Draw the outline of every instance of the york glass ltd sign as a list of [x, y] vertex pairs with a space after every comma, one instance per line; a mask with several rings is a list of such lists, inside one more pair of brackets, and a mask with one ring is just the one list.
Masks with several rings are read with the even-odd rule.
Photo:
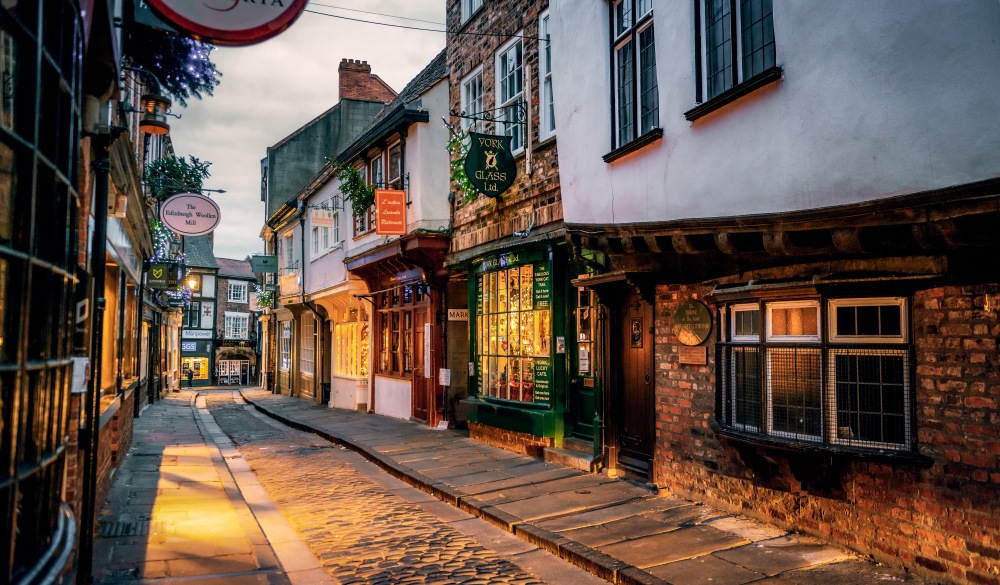
[[257, 43], [279, 34], [292, 24], [305, 8], [308, 0], [146, 0], [150, 7], [164, 20], [197, 39], [219, 45], [239, 46]]
[[507, 136], [479, 134], [470, 132], [470, 144], [468, 153], [465, 160], [464, 167], [469, 180], [480, 192], [489, 197], [497, 198], [512, 185], [516, 177], [516, 166], [510, 150], [511, 137]]
[[203, 195], [192, 193], [183, 193], [171, 197], [162, 203], [160, 210], [160, 219], [168, 229], [180, 235], [187, 236], [197, 236], [211, 233], [218, 225], [221, 219], [220, 209], [214, 201]]

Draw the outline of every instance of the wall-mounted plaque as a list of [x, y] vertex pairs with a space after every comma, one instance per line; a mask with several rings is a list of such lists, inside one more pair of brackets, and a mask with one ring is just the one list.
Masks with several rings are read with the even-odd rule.
[[711, 332], [712, 320], [710, 311], [703, 303], [696, 301], [687, 301], [680, 304], [674, 315], [673, 333], [682, 344], [691, 346], [700, 344], [706, 340]]

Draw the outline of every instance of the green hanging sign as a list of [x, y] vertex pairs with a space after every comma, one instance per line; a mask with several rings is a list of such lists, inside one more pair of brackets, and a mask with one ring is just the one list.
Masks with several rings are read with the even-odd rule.
[[172, 290], [177, 288], [179, 282], [180, 272], [180, 265], [177, 263], [152, 263], [147, 276], [147, 284], [150, 288], [158, 290]]
[[516, 165], [510, 150], [511, 137], [507, 136], [479, 134], [470, 132], [470, 144], [464, 167], [469, 180], [480, 192], [489, 197], [497, 198], [512, 185], [516, 177]]

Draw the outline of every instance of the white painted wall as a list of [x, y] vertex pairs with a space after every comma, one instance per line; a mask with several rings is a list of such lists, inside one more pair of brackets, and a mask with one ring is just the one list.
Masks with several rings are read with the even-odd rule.
[[410, 125], [406, 144], [406, 170], [409, 174], [410, 198], [412, 202], [407, 212], [408, 230], [422, 229], [435, 230], [449, 227], [450, 207], [447, 199], [450, 188], [450, 174], [449, 157], [446, 147], [449, 136], [441, 117], [449, 117], [449, 83], [445, 78], [425, 92], [421, 97], [422, 104], [429, 114], [429, 122]]
[[[324, 290], [346, 281], [348, 274], [344, 263], [345, 253], [344, 246], [337, 246], [328, 251], [324, 251], [321, 247], [319, 256], [314, 256], [312, 252], [312, 210], [307, 209], [306, 234], [306, 261], [305, 292], [309, 294]], [[334, 196], [340, 197], [342, 207], [342, 197], [339, 191], [339, 181], [332, 179], [326, 183], [307, 199], [306, 203], [310, 206], [318, 206], [330, 200]], [[352, 236], [352, 219], [348, 204], [346, 209], [339, 209], [340, 241], [349, 240]]]
[[375, 389], [374, 393], [375, 399], [374, 413], [402, 419], [409, 419], [412, 411], [412, 385], [409, 381], [392, 378], [381, 377], [376, 375], [374, 379]]
[[554, 77], [561, 185], [565, 218], [568, 223], [622, 223], [733, 216], [825, 207], [935, 189], [1000, 176], [1000, 74], [1000, 3], [989, 0], [942, 2], [938, 0], [839, 0], [835, 2], [773, 1], [777, 59], [784, 72], [784, 79], [692, 123], [682, 115], [695, 106], [694, 15], [692, 1], [653, 0], [662, 141], [609, 165], [600, 158], [611, 150], [608, 2], [551, 1]]

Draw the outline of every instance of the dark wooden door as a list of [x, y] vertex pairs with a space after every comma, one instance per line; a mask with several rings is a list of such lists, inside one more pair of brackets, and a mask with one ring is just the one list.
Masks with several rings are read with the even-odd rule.
[[422, 309], [416, 309], [412, 311], [413, 317], [413, 355], [412, 404], [412, 417], [424, 421], [429, 421], [429, 413], [430, 393], [433, 388], [433, 379], [425, 377], [431, 373], [425, 366], [425, 353], [430, 351], [431, 339], [425, 339], [425, 325], [428, 321], [426, 311]]
[[655, 440], [655, 387], [653, 363], [653, 337], [651, 331], [653, 324], [653, 311], [651, 305], [642, 299], [636, 291], [626, 295], [625, 303], [619, 313], [622, 317], [619, 323], [620, 362], [616, 424], [619, 463], [629, 471], [647, 478]]

